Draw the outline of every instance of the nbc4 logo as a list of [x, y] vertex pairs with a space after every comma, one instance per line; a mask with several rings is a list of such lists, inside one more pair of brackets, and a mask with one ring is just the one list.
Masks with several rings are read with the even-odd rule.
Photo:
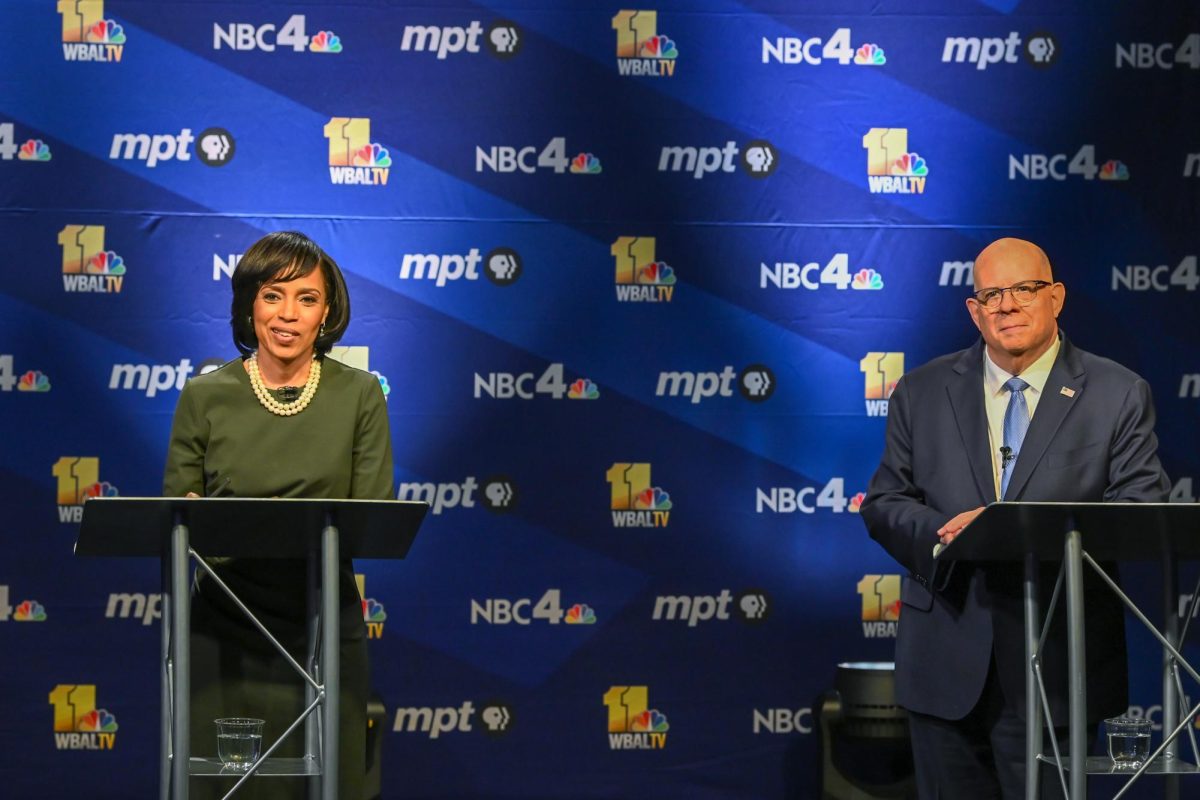
[[888, 401], [904, 371], [904, 354], [900, 352], [868, 352], [860, 362], [860, 370], [864, 376], [864, 396], [867, 416], [888, 416]]
[[54, 709], [54, 723], [55, 745], [58, 750], [112, 750], [115, 744], [115, 734], [119, 727], [115, 715], [106, 709], [96, 709], [96, 686], [59, 684], [49, 694], [49, 701]]
[[309, 52], [323, 54], [336, 54], [342, 52], [343, 47], [339, 36], [332, 31], [322, 30], [311, 37], [306, 35], [306, 17], [302, 14], [293, 14], [277, 30], [274, 22], [256, 26], [250, 23], [230, 23], [223, 29], [219, 22], [213, 24], [213, 50], [220, 50], [223, 45], [227, 48], [239, 51], [254, 51], [272, 52], [289, 48], [295, 52]]
[[83, 501], [95, 497], [110, 497], [119, 495], [117, 488], [110, 483], [99, 479], [99, 459], [95, 457], [85, 457], [65, 456], [58, 459], [52, 467], [52, 474], [57, 480], [57, 499], [59, 520], [64, 523], [81, 521]]
[[611, 750], [651, 750], [664, 749], [670, 725], [665, 713], [649, 707], [649, 692], [647, 686], [611, 686], [603, 696], [603, 702], [608, 710], [608, 723], [609, 745]]
[[9, 161], [15, 156], [21, 161], [44, 163], [52, 160], [52, 154], [50, 148], [43, 140], [36, 138], [30, 138], [18, 146], [15, 141], [15, 131], [14, 124], [10, 122], [0, 123], [0, 160]]
[[43, 605], [35, 600], [23, 600], [15, 608], [9, 605], [9, 586], [0, 584], [0, 622], [11, 620], [18, 622], [44, 622], [47, 618], [46, 610]]
[[62, 18], [62, 33], [63, 53], [65, 61], [80, 61], [117, 62], [121, 60], [126, 39], [122, 26], [113, 20], [104, 18], [104, 0], [57, 0], [57, 9]]
[[569, 625], [594, 625], [597, 619], [594, 609], [585, 603], [573, 603], [564, 610], [561, 599], [561, 591], [556, 588], [549, 588], [536, 601], [531, 597], [515, 599], [501, 598], [487, 598], [481, 603], [473, 598], [470, 602], [470, 624], [505, 625], [512, 624], [528, 626], [535, 620], [542, 620], [551, 625], [562, 623]]
[[107, 293], [117, 293], [121, 291], [126, 269], [123, 259], [115, 251], [105, 249], [105, 227], [95, 225], [67, 225], [59, 232], [57, 241], [62, 248], [62, 269], [64, 290], [68, 292]]
[[826, 41], [817, 36], [804, 39], [797, 37], [776, 37], [773, 41], [766, 37], [762, 38], [761, 60], [764, 65], [774, 61], [778, 63], [820, 65], [825, 61], [836, 62], [842, 65], [883, 66], [888, 62], [884, 49], [873, 43], [865, 43], [857, 47], [851, 45], [852, 33], [850, 28], [837, 28]]
[[882, 274], [872, 268], [860, 268], [851, 275], [848, 253], [835, 253], [823, 267], [819, 262], [809, 262], [802, 266], [796, 262], [775, 262], [772, 267], [760, 261], [760, 288], [767, 289], [769, 285], [783, 289], [803, 288], [812, 292], [824, 286], [831, 286], [838, 290], [844, 289], [875, 291], [885, 288]]
[[669, 513], [672, 507], [670, 496], [665, 490], [651, 484], [651, 465], [647, 463], [637, 463], [617, 462], [607, 471], [606, 476], [611, 488], [611, 508], [614, 527], [629, 528], [636, 527], [643, 528], [666, 527], [669, 521]]
[[14, 386], [18, 392], [46, 393], [52, 389], [49, 377], [40, 370], [34, 369], [26, 370], [18, 376], [14, 370], [14, 355], [0, 353], [0, 392], [8, 392], [13, 390]]
[[639, 237], [621, 236], [611, 245], [610, 252], [615, 260], [616, 297], [619, 302], [671, 302], [676, 281], [675, 270], [664, 261], [658, 261], [655, 256], [656, 242], [655, 237]]
[[901, 579], [900, 575], [867, 574], [857, 583], [857, 590], [861, 598], [863, 635], [867, 638], [895, 638], [901, 607], [900, 595]]
[[392, 163], [388, 149], [380, 144], [371, 142], [370, 118], [333, 117], [324, 127], [324, 135], [329, 141], [329, 169], [331, 183], [338, 185], [386, 185]]
[[1098, 176], [1101, 181], [1127, 181], [1130, 177], [1129, 169], [1123, 161], [1112, 158], [1097, 166], [1094, 145], [1084, 144], [1071, 156], [1065, 153], [1053, 154], [1029, 153], [1018, 156], [1010, 153], [1008, 175], [1010, 181], [1020, 178], [1026, 180], [1045, 180], [1064, 181], [1073, 175], [1081, 176], [1085, 180], [1093, 180]]
[[867, 171], [870, 192], [874, 194], [920, 194], [924, 192], [928, 168], [925, 159], [918, 154], [908, 150], [908, 130], [904, 128], [871, 128], [863, 138], [862, 147], [868, 150]]
[[678, 53], [675, 42], [668, 37], [657, 33], [657, 11], [635, 10], [621, 10], [612, 18], [612, 27], [616, 32], [616, 48], [618, 73], [625, 76], [673, 77]]
[[387, 618], [387, 614], [382, 603], [373, 598], [368, 598], [365, 589], [365, 574], [355, 574], [355, 579], [361, 599], [363, 615], [367, 630], [368, 639], [380, 639], [383, 633], [384, 623]]

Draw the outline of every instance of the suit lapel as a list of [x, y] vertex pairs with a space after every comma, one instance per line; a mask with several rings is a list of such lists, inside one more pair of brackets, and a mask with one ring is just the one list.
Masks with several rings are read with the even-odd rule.
[[956, 376], [949, 381], [946, 388], [952, 412], [979, 491], [982, 506], [995, 501], [995, 487], [990, 452], [987, 419], [984, 405], [983, 370], [983, 344], [981, 339], [977, 345], [963, 352], [953, 366]]
[[[1064, 335], [1059, 354], [1050, 372], [1024, 440], [1008, 487], [1006, 500], [1019, 500], [1024, 488], [1067, 415], [1073, 406], [1086, 381], [1086, 373], [1076, 352]], [[1065, 386], [1071, 394], [1062, 393]]]

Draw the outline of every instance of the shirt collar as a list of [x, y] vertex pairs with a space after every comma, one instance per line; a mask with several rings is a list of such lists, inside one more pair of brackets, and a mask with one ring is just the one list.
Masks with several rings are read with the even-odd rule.
[[[1061, 338], [1056, 336], [1050, 348], [1020, 374], [1020, 377], [1028, 383], [1032, 389], [1039, 393], [1043, 391], [1054, 363], [1061, 348]], [[1013, 376], [995, 364], [984, 346], [984, 371], [985, 387], [990, 395], [997, 395], [1004, 391], [1004, 384]]]

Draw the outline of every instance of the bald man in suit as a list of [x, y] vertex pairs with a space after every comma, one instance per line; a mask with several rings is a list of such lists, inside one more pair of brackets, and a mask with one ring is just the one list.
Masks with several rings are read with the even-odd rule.
[[[908, 710], [920, 798], [1021, 798], [1025, 788], [1025, 672], [1021, 566], [935, 563], [935, 549], [948, 543], [992, 501], [1165, 501], [1170, 485], [1159, 463], [1150, 389], [1143, 379], [1117, 363], [1077, 349], [1060, 331], [1056, 322], [1065, 302], [1065, 287], [1054, 280], [1047, 254], [1030, 242], [1010, 238], [996, 241], [982, 251], [974, 264], [974, 291], [965, 304], [982, 337], [973, 347], [938, 358], [902, 377], [890, 398], [885, 451], [860, 512], [871, 535], [909, 572], [902, 580], [902, 604], [896, 648], [897, 701]], [[1089, 571], [1085, 579], [1088, 720], [1093, 723], [1127, 708], [1127, 671], [1122, 604]], [[1060, 606], [1041, 660], [1054, 721], [1065, 723], [1068, 704], [1064, 614]], [[1042, 568], [1042, 608], [1046, 608], [1058, 565]]]

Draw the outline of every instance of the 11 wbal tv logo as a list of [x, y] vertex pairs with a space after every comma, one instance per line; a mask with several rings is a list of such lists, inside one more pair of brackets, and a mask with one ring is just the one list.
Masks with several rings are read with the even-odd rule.
[[867, 164], [868, 186], [872, 194], [922, 194], [925, 190], [928, 167], [925, 159], [915, 152], [909, 152], [908, 128], [871, 128], [862, 140], [862, 147], [868, 151]]
[[867, 574], [857, 583], [857, 591], [861, 597], [862, 629], [865, 638], [895, 638], [901, 609], [900, 593], [901, 589], [901, 576], [897, 574], [884, 575], [878, 574]]
[[671, 302], [677, 281], [674, 269], [664, 261], [656, 260], [656, 237], [640, 237], [620, 236], [610, 246], [610, 253], [615, 261], [615, 279], [616, 297], [619, 302]]
[[666, 714], [649, 706], [649, 691], [647, 686], [636, 686], [612, 685], [603, 696], [603, 702], [608, 711], [608, 733], [610, 750], [661, 750], [665, 747], [670, 726]]
[[331, 183], [338, 185], [386, 186], [392, 164], [388, 149], [380, 144], [371, 142], [371, 122], [369, 118], [333, 117], [323, 128], [324, 135], [328, 140], [328, 164]]
[[605, 475], [611, 489], [611, 509], [613, 526], [620, 528], [649, 528], [666, 527], [669, 522], [669, 513], [672, 508], [672, 502], [667, 491], [651, 484], [651, 464], [619, 462], [612, 465]]
[[127, 269], [122, 257], [113, 251], [105, 249], [105, 227], [93, 225], [67, 225], [59, 232], [57, 240], [62, 249], [62, 267], [64, 291], [75, 293], [120, 293]]
[[126, 37], [122, 26], [113, 20], [105, 18], [104, 0], [57, 0], [57, 9], [62, 18], [62, 40], [64, 61], [121, 62]]
[[106, 709], [96, 707], [97, 690], [95, 685], [81, 684], [77, 685], [59, 684], [49, 694], [49, 702], [54, 708], [53, 728], [56, 748], [60, 750], [113, 750], [115, 745], [115, 734], [119, 727], [115, 715]]
[[616, 33], [616, 50], [618, 73], [624, 76], [674, 77], [678, 50], [675, 42], [667, 36], [658, 34], [657, 27], [657, 11], [637, 10], [621, 10], [612, 18], [612, 27]]
[[904, 371], [904, 352], [868, 352], [860, 362], [860, 370], [864, 376], [865, 415], [876, 417], [888, 415], [888, 401]]
[[119, 494], [117, 488], [107, 481], [101, 481], [99, 459], [95, 457], [62, 456], [54, 463], [51, 472], [57, 481], [57, 500], [59, 521], [63, 523], [79, 523], [82, 518], [82, 505], [87, 499], [95, 497], [113, 497]]
[[384, 626], [387, 616], [383, 603], [374, 598], [368, 598], [365, 587], [366, 581], [366, 575], [355, 573], [355, 580], [360, 596], [364, 621], [367, 631], [368, 639], [378, 639], [382, 638]]

